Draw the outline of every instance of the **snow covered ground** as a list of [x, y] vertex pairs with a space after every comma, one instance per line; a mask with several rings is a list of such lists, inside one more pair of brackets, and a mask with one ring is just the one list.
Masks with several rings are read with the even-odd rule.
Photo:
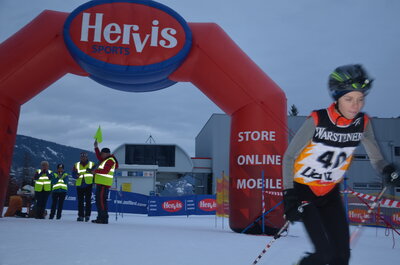
[[[23, 264], [36, 265], [68, 265], [104, 264], [133, 265], [211, 265], [215, 264], [244, 265], [250, 265], [272, 237], [245, 235], [232, 232], [228, 227], [228, 222], [226, 218], [222, 229], [222, 218], [217, 218], [217, 224], [214, 216], [149, 217], [145, 215], [124, 214], [123, 219], [120, 215], [116, 222], [114, 213], [111, 214], [110, 223], [106, 225], [76, 222], [76, 211], [65, 211], [61, 220], [44, 220], [17, 218], [0, 218], [0, 265], [19, 265]], [[374, 265], [378, 264], [393, 265], [400, 263], [400, 247], [399, 236], [395, 235], [396, 244], [393, 249], [393, 240], [391, 236], [385, 236], [385, 229], [379, 228], [363, 228], [361, 237], [352, 251], [351, 265]], [[291, 226], [288, 236], [278, 239], [267, 252], [258, 264], [288, 265], [294, 263], [305, 251], [311, 251], [311, 246], [305, 234], [301, 222]]]

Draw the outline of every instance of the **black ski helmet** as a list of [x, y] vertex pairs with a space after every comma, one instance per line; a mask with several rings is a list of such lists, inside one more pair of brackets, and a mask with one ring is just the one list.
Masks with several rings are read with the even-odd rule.
[[360, 91], [366, 96], [370, 90], [373, 79], [369, 78], [368, 74], [366, 72], [360, 64], [351, 64], [337, 67], [329, 76], [329, 90], [330, 94], [336, 102], [339, 98], [347, 93], [354, 91]]

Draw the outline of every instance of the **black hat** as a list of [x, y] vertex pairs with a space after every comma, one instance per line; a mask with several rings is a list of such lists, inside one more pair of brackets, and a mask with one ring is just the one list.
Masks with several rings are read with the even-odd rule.
[[63, 168], [64, 170], [64, 164], [61, 163], [57, 165], [57, 168]]
[[367, 95], [371, 87], [373, 79], [369, 77], [365, 69], [359, 64], [353, 64], [349, 65], [345, 65], [338, 67], [330, 74], [329, 79], [329, 92], [333, 99], [336, 101], [341, 97], [349, 92], [358, 91], [366, 95]]
[[88, 157], [88, 156], [87, 152], [81, 152], [80, 155], [82, 157]]
[[109, 153], [107, 154], [111, 153], [110, 149], [108, 148], [102, 148], [101, 151], [103, 153]]

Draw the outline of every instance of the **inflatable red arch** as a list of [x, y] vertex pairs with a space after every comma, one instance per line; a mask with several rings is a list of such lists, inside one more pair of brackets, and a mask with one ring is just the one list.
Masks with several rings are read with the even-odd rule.
[[[219, 26], [213, 23], [186, 23], [177, 13], [165, 6], [152, 1], [134, 0], [111, 1], [111, 0], [88, 1], [70, 14], [45, 10], [31, 22], [0, 45], [0, 154], [0, 213], [2, 213], [9, 175], [21, 106], [67, 73], [89, 77], [103, 85], [126, 91], [148, 91], [165, 88], [177, 82], [191, 82], [231, 117], [230, 162], [230, 226], [233, 231], [241, 232], [262, 214], [261, 194], [264, 182], [265, 211], [271, 209], [281, 201], [282, 182], [281, 171], [281, 160], [287, 145], [287, 134], [286, 99], [283, 92], [229, 37]], [[282, 206], [279, 205], [265, 217], [265, 227], [276, 229], [283, 225]], [[263, 183], [262, 172], [266, 177]]]

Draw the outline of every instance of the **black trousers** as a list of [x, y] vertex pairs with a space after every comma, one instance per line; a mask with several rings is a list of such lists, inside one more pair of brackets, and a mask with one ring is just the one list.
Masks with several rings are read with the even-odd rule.
[[315, 248], [315, 252], [310, 254], [301, 260], [300, 265], [348, 265], [350, 257], [349, 226], [346, 218], [346, 214], [340, 194], [339, 184], [326, 195], [319, 197], [313, 194], [309, 187], [306, 185], [295, 183], [295, 189], [297, 190], [301, 200], [311, 202], [305, 206], [302, 219], [306, 230]]
[[109, 188], [110, 187], [98, 184], [96, 186], [96, 205], [98, 213], [97, 220], [102, 221], [108, 221], [109, 216], [108, 214], [108, 210], [107, 199], [109, 191]]
[[61, 218], [64, 201], [66, 197], [67, 192], [52, 192], [52, 204], [51, 209], [50, 218], [54, 218], [54, 217], [56, 213], [56, 208], [57, 210], [57, 219], [59, 219]]
[[50, 194], [50, 191], [42, 191], [38, 192], [35, 192], [35, 199], [36, 203], [35, 210], [35, 218], [42, 219], [44, 219], [46, 206], [48, 198]]
[[91, 213], [91, 203], [92, 189], [92, 185], [89, 185], [85, 187], [84, 188], [78, 187], [77, 188], [78, 211], [78, 217], [90, 217]]

